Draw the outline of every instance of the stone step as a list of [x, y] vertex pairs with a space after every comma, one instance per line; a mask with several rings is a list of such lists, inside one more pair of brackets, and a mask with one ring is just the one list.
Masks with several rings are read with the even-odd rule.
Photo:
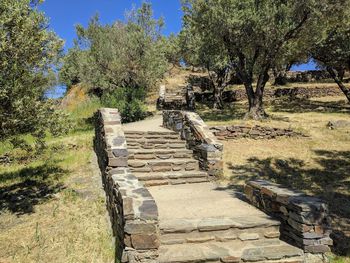
[[128, 156], [129, 160], [137, 160], [158, 159], [163, 160], [167, 159], [192, 158], [194, 153], [190, 150], [186, 149], [136, 149], [128, 149], [129, 154]]
[[199, 262], [221, 262], [225, 263], [242, 262], [253, 262], [298, 263], [304, 262], [304, 258], [303, 251], [286, 243], [279, 240], [272, 244], [266, 243], [247, 244], [238, 240], [234, 240], [229, 242], [212, 242], [200, 244], [191, 244], [190, 246], [187, 244], [161, 245], [159, 249], [159, 263], [176, 263]]
[[186, 141], [182, 140], [179, 138], [172, 139], [160, 138], [153, 139], [139, 138], [128, 138], [128, 137], [126, 138], [127, 144], [155, 144], [172, 143], [177, 144], [186, 143]]
[[238, 217], [230, 218], [226, 217], [214, 218], [192, 219], [182, 219], [162, 220], [160, 223], [161, 243], [165, 245], [191, 243], [222, 242], [229, 242], [233, 240], [238, 240], [246, 243], [259, 241], [263, 242], [271, 242], [279, 240], [280, 232], [279, 230], [280, 222], [267, 217], [253, 216], [248, 217]]
[[155, 172], [159, 172], [182, 171], [192, 171], [199, 170], [199, 163], [196, 159], [186, 158], [182, 159], [178, 158], [180, 159], [157, 160], [151, 160], [153, 159], [145, 160], [128, 160], [128, 165], [131, 171], [132, 172], [136, 173]]
[[177, 144], [171, 143], [153, 144], [134, 144], [136, 143], [129, 144], [129, 143], [127, 144], [128, 150], [135, 150], [140, 149], [138, 150], [149, 149], [186, 149], [186, 143], [180, 143], [182, 144], [176, 143]]
[[143, 134], [137, 133], [129, 133], [131, 134], [126, 134], [126, 138], [130, 141], [139, 139], [154, 140], [156, 139], [169, 140], [167, 139], [172, 140], [180, 139], [179, 135], [175, 133], [155, 134], [141, 133]]
[[145, 186], [149, 186], [170, 185], [184, 184], [193, 183], [198, 183], [207, 182], [211, 180], [206, 172], [198, 171], [183, 171], [181, 172], [163, 172], [141, 173], [137, 173], [135, 174], [140, 181], [144, 182]]
[[134, 135], [138, 135], [153, 136], [155, 135], [160, 136], [177, 135], [179, 134], [175, 132], [170, 130], [168, 131], [129, 131], [125, 130], [124, 132], [125, 136]]
[[150, 140], [146, 139], [127, 139], [127, 145], [128, 149], [179, 149], [186, 149], [186, 141], [178, 139], [154, 139]]

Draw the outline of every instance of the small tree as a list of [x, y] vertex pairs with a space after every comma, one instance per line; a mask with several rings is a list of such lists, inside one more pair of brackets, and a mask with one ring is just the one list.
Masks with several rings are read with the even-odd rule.
[[0, 5], [0, 116], [0, 139], [15, 138], [18, 134], [30, 133], [37, 138], [38, 145], [42, 145], [46, 130], [48, 129], [55, 134], [63, 128], [60, 124], [61, 115], [55, 110], [53, 103], [45, 98], [45, 93], [50, 86], [53, 74], [52, 67], [57, 65], [63, 45], [63, 41], [58, 38], [54, 33], [48, 30], [48, 21], [42, 12], [37, 11], [35, 1], [23, 0], [1, 0]]
[[[346, 70], [350, 70], [350, 15], [347, 14], [336, 24], [330, 27], [327, 31], [326, 37], [317, 43], [312, 50], [311, 54], [316, 60], [321, 67], [326, 69], [342, 91], [350, 103], [350, 89], [345, 86], [343, 82], [344, 75]], [[349, 7], [344, 6], [344, 9], [348, 11]]]
[[[238, 77], [244, 84], [248, 98], [249, 106], [249, 111], [246, 117], [257, 119], [264, 118], [266, 114], [263, 107], [263, 98], [265, 85], [269, 79], [269, 72], [279, 59], [285, 55], [287, 44], [297, 42], [302, 38], [316, 37], [321, 31], [323, 21], [329, 16], [335, 12], [334, 7], [341, 7], [341, 1], [321, 0], [284, 1], [266, 0], [227, 0], [223, 1], [211, 0], [185, 0], [183, 6], [185, 14], [184, 18], [190, 26], [194, 28], [193, 32], [203, 35], [207, 39], [213, 39], [217, 42], [221, 42], [227, 51], [229, 63], [236, 72]], [[254, 76], [256, 76], [256, 84], [254, 84]]]
[[78, 37], [75, 47], [68, 52], [64, 61], [65, 62], [61, 70], [61, 81], [69, 84], [78, 80], [85, 83], [94, 88], [100, 88], [106, 92], [110, 92], [119, 87], [125, 87], [132, 88], [137, 87], [150, 88], [162, 77], [166, 70], [167, 66], [162, 38], [160, 32], [163, 25], [163, 21], [153, 19], [151, 5], [144, 3], [140, 9], [131, 11], [126, 18], [126, 23], [118, 21], [111, 25], [101, 25], [98, 16], [93, 17], [86, 29], [79, 25], [76, 29]]
[[[82, 82], [93, 89], [98, 89], [103, 101], [110, 106], [119, 107], [125, 121], [134, 121], [141, 118], [146, 114], [139, 113], [145, 109], [142, 104], [145, 96], [138, 96], [151, 88], [162, 78], [167, 69], [168, 65], [166, 57], [166, 47], [164, 47], [164, 40], [161, 34], [163, 23], [162, 19], [157, 20], [153, 18], [153, 12], [150, 4], [144, 3], [139, 9], [130, 11], [126, 17], [126, 22], [118, 21], [110, 25], [103, 25], [99, 22], [99, 18], [96, 16], [91, 20], [87, 28], [80, 26], [76, 28], [78, 37], [74, 48], [69, 51], [64, 60], [64, 64], [60, 73], [61, 81], [68, 84], [78, 81]], [[124, 100], [117, 103], [117, 100]], [[126, 115], [130, 115], [129, 119]]]
[[195, 28], [194, 29], [185, 17], [182, 31], [180, 33], [180, 44], [184, 60], [186, 64], [207, 69], [209, 77], [213, 86], [214, 103], [213, 106], [214, 109], [222, 109], [224, 105], [223, 104], [222, 95], [225, 88], [228, 84], [230, 80], [232, 70], [228, 61], [228, 55], [226, 50], [222, 43], [213, 38], [207, 38], [203, 35], [197, 32], [194, 32]]

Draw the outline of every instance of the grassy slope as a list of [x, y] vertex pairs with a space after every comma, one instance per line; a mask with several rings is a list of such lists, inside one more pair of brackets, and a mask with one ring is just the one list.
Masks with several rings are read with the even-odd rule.
[[[88, 119], [99, 106], [97, 101], [86, 101], [79, 106], [74, 108], [71, 113], [72, 117], [77, 124], [76, 129], [69, 135], [58, 138], [52, 138], [48, 140], [49, 149], [43, 154], [32, 160], [16, 160], [10, 165], [0, 165], [0, 262], [113, 262], [113, 253], [112, 238], [109, 229], [104, 200], [103, 192], [101, 193], [95, 166], [91, 165], [93, 129]], [[5, 152], [15, 153], [5, 144], [0, 144], [1, 155]]]

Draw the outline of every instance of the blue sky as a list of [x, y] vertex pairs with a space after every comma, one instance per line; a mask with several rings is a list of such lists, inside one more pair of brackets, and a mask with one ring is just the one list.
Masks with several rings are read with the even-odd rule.
[[[111, 23], [117, 20], [123, 19], [125, 12], [131, 9], [134, 5], [137, 7], [141, 5], [142, 0], [77, 0], [47, 0], [40, 6], [40, 10], [44, 11], [49, 18], [51, 27], [60, 37], [66, 41], [65, 49], [67, 49], [73, 45], [73, 40], [75, 37], [75, 25], [81, 24], [85, 27], [88, 23], [90, 18], [98, 13], [102, 23]], [[165, 25], [164, 34], [176, 33], [180, 31], [181, 27], [181, 20], [182, 14], [181, 9], [180, 0], [153, 0], [151, 2], [154, 10], [154, 14], [156, 18], [163, 16], [165, 20]]]
[[[134, 6], [139, 7], [144, 0], [45, 0], [45, 2], [38, 7], [50, 18], [50, 28], [56, 32], [61, 38], [65, 40], [65, 48], [66, 50], [72, 47], [75, 36], [75, 25], [80, 24], [86, 27], [91, 17], [98, 13], [102, 23], [111, 23], [115, 21], [124, 19], [125, 12], [129, 10]], [[165, 27], [163, 33], [168, 36], [171, 33], [178, 33], [181, 28], [181, 24], [182, 14], [180, 0], [151, 0], [152, 5], [154, 12], [155, 18], [163, 17], [165, 21]], [[291, 70], [303, 70], [314, 69], [315, 65], [312, 63], [294, 67]], [[57, 87], [49, 97], [60, 97], [65, 90], [64, 87]]]

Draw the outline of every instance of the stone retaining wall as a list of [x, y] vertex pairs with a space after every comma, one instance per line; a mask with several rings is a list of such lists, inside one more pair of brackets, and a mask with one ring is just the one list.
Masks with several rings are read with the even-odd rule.
[[94, 146], [102, 174], [102, 178], [106, 195], [107, 206], [115, 239], [116, 251], [116, 262], [157, 262], [159, 242], [159, 233], [158, 210], [156, 203], [150, 193], [128, 169], [128, 153], [126, 141], [122, 128], [120, 116], [117, 109], [110, 109], [104, 108], [97, 113], [96, 120], [96, 132], [94, 140]]
[[210, 127], [210, 129], [216, 137], [220, 140], [228, 140], [244, 138], [259, 139], [274, 139], [278, 137], [307, 137], [300, 133], [294, 131], [290, 129], [283, 129], [268, 127], [261, 126], [255, 125], [257, 126], [232, 125], [234, 126], [216, 126]]
[[188, 148], [194, 151], [195, 157], [199, 160], [200, 168], [207, 171], [209, 175], [214, 176], [223, 174], [223, 165], [222, 156], [223, 146], [216, 138], [209, 128], [200, 117], [199, 115], [193, 112], [171, 110], [167, 111], [163, 111], [163, 126], [180, 133], [182, 138], [186, 140]]
[[271, 183], [263, 180], [249, 181], [245, 187], [245, 195], [251, 203], [265, 212], [280, 219], [282, 224], [280, 230], [281, 234], [281, 238], [288, 242], [301, 248], [306, 252], [313, 253], [325, 253], [330, 251], [330, 246], [334, 243], [330, 237], [331, 230], [327, 204], [315, 197], [308, 196], [300, 192], [293, 191], [282, 187], [280, 185]]
[[176, 88], [171, 88], [173, 89], [168, 88], [164, 85], [163, 84], [160, 88], [159, 93], [159, 97], [157, 101], [157, 109], [160, 110], [191, 110], [191, 111], [195, 109], [195, 99], [194, 92], [192, 86], [192, 85], [183, 86], [179, 86]]
[[287, 71], [286, 76], [287, 82], [293, 83], [294, 82], [304, 82], [302, 83], [315, 82], [328, 80], [332, 79], [329, 73], [325, 70], [311, 70], [307, 71]]
[[[271, 99], [280, 97], [285, 96], [292, 98], [316, 98], [330, 96], [341, 96], [343, 95], [340, 89], [334, 86], [335, 87], [302, 87], [284, 88], [270, 89], [266, 89], [264, 93], [264, 98]], [[243, 101], [247, 100], [246, 90], [229, 90], [223, 92], [223, 101], [227, 103], [238, 101]], [[204, 103], [213, 101], [214, 97], [212, 92], [196, 92], [194, 94], [196, 102], [200, 102]]]

